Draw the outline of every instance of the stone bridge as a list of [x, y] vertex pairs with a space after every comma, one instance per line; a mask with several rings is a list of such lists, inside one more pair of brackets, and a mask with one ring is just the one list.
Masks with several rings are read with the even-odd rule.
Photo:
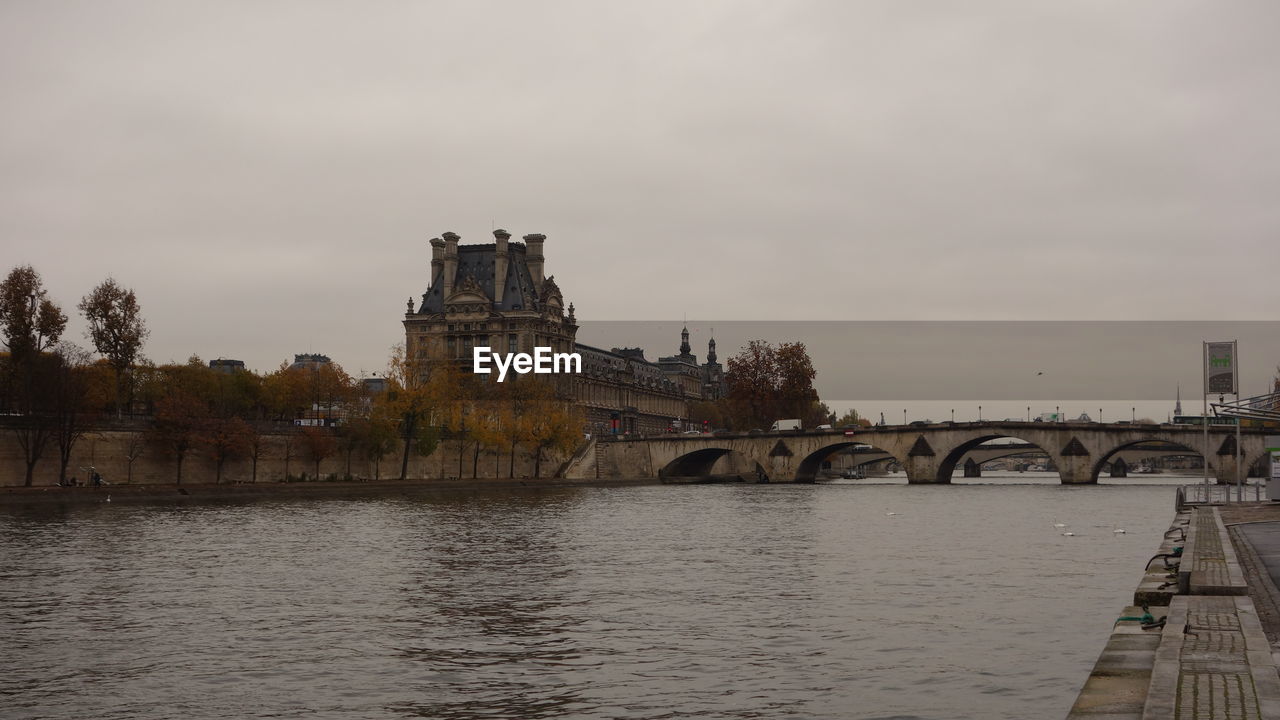
[[[883, 453], [874, 460], [894, 459], [905, 469], [909, 483], [949, 483], [953, 473], [966, 455], [993, 439], [1012, 438], [1026, 444], [1018, 452], [1028, 453], [1027, 445], [1035, 446], [1051, 459], [1064, 484], [1096, 484], [1099, 474], [1123, 451], [1143, 450], [1171, 455], [1204, 455], [1203, 427], [1194, 425], [1006, 422], [943, 423], [919, 426], [885, 426], [851, 430], [774, 432], [759, 434], [679, 435], [614, 438], [606, 437], [591, 441], [594, 446], [577, 454], [564, 470], [565, 477], [650, 477], [675, 480], [739, 475], [746, 479], [773, 482], [814, 482], [823, 463], [848, 447], [867, 446]], [[1234, 426], [1210, 426], [1207, 459], [1212, 474], [1220, 482], [1234, 482], [1236, 475], [1236, 443]], [[1242, 429], [1243, 465], [1248, 469], [1264, 457], [1264, 429]]]
[[[995, 460], [1009, 458], [1045, 458], [1047, 453], [1037, 446], [1021, 442], [993, 443], [979, 445], [969, 450], [956, 465], [965, 469], [964, 477], [981, 477], [982, 464]], [[1181, 446], [1152, 442], [1132, 446], [1114, 454], [1104, 465], [1100, 472], [1110, 466], [1112, 477], [1123, 477], [1127, 475], [1128, 469], [1147, 459], [1171, 457], [1199, 456], [1199, 452], [1191, 452]], [[867, 445], [855, 445], [829, 459], [841, 469], [853, 469], [878, 464], [897, 464], [896, 458], [884, 451]]]

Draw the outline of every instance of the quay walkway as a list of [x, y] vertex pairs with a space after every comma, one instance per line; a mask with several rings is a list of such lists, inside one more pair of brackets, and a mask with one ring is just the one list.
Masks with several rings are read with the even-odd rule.
[[1125, 610], [1068, 716], [1068, 720], [1262, 720], [1280, 717], [1280, 675], [1276, 660], [1280, 642], [1280, 504], [1250, 503], [1230, 506], [1196, 506], [1179, 512], [1159, 551], [1149, 564], [1135, 593], [1134, 604]]

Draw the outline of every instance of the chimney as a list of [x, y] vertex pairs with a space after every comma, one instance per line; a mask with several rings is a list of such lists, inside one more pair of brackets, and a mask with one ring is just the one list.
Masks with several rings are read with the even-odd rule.
[[445, 242], [439, 238], [431, 238], [430, 243], [432, 248], [431, 267], [431, 282], [435, 282], [435, 278], [441, 274], [443, 270], [443, 257]]
[[446, 232], [442, 235], [445, 245], [443, 260], [443, 279], [442, 300], [447, 299], [453, 291], [458, 262], [458, 241], [461, 236], [453, 232]]
[[506, 278], [508, 271], [508, 242], [511, 234], [503, 229], [492, 231], [496, 242], [494, 276], [494, 295], [493, 299], [496, 305], [502, 303], [504, 296]]
[[542, 234], [531, 234], [523, 236], [527, 246], [527, 264], [535, 286], [540, 286], [544, 278], [544, 266], [543, 245], [546, 236]]

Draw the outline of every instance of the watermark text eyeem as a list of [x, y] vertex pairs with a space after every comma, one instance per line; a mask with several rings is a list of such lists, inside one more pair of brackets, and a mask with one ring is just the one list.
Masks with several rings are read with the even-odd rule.
[[498, 373], [497, 382], [503, 382], [509, 369], [521, 375], [531, 372], [538, 374], [571, 373], [581, 373], [581, 356], [577, 353], [556, 353], [549, 347], [534, 347], [534, 354], [524, 353], [509, 353], [505, 355], [494, 353], [490, 347], [479, 346], [473, 348], [473, 371], [478, 374], [489, 374], [495, 366]]

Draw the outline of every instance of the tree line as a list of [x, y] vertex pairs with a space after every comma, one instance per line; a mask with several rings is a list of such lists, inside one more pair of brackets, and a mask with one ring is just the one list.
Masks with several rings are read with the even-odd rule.
[[[457, 456], [440, 455], [439, 476], [477, 477], [482, 454], [494, 456], [493, 476], [513, 476], [519, 452], [532, 454], [536, 477], [548, 456], [568, 454], [581, 442], [583, 422], [572, 401], [551, 382], [531, 374], [505, 383], [491, 383], [448, 362], [434, 363], [406, 356], [402, 345], [394, 350], [380, 391], [352, 377], [337, 363], [284, 364], [268, 373], [214, 370], [194, 355], [184, 363], [156, 364], [141, 356], [148, 332], [136, 294], [109, 277], [91, 290], [75, 306], [86, 320], [92, 352], [62, 338], [69, 318], [48, 294], [39, 273], [29, 265], [14, 268], [0, 285], [0, 330], [7, 353], [0, 353], [0, 411], [25, 460], [25, 485], [32, 485], [36, 464], [56, 453], [59, 482], [65, 482], [75, 445], [89, 429], [115, 421], [145, 428], [126, 447], [127, 481], [132, 481], [133, 462], [145, 451], [162, 451], [174, 461], [175, 482], [181, 483], [184, 463], [195, 453], [212, 461], [218, 483], [228, 461], [249, 462], [253, 482], [270, 449], [276, 448], [287, 480], [293, 478], [294, 462], [310, 461], [310, 478], [319, 478], [321, 463], [336, 456], [344, 461], [348, 478], [355, 461], [369, 462], [380, 479], [382, 461], [399, 451], [399, 478], [406, 478], [411, 457], [433, 455], [444, 439], [455, 443]], [[800, 418], [806, 427], [827, 423], [866, 424], [854, 411], [837, 420], [812, 387], [816, 372], [803, 343], [772, 344], [758, 339], [727, 360], [725, 397], [691, 404], [690, 419], [712, 427], [745, 430], [768, 427], [779, 418]]]
[[[478, 475], [481, 454], [495, 455], [494, 475], [500, 477], [505, 454], [507, 476], [515, 476], [517, 453], [532, 453], [536, 477], [549, 455], [569, 452], [579, 443], [581, 423], [570, 402], [539, 377], [501, 384], [485, 383], [447, 363], [436, 366], [406, 358], [401, 347], [394, 351], [382, 390], [351, 377], [336, 362], [281, 367], [264, 374], [243, 370], [222, 373], [193, 356], [185, 363], [154, 364], [140, 355], [148, 333], [135, 293], [108, 278], [83, 297], [77, 307], [85, 318], [94, 353], [62, 338], [68, 317], [49, 296], [38, 273], [30, 265], [13, 269], [0, 285], [0, 329], [6, 352], [0, 354], [0, 411], [26, 462], [24, 485], [31, 486], [37, 464], [56, 453], [59, 482], [66, 482], [74, 447], [89, 429], [113, 423], [145, 429], [135, 432], [124, 451], [129, 482], [134, 462], [143, 452], [160, 450], [174, 461], [175, 482], [181, 483], [184, 463], [195, 453], [212, 461], [218, 483], [228, 461], [250, 462], [253, 482], [270, 448], [277, 447], [286, 480], [293, 477], [293, 461], [310, 461], [311, 479], [319, 478], [321, 462], [334, 457], [345, 460], [347, 478], [355, 461], [373, 463], [375, 477], [381, 477], [381, 462], [400, 448], [399, 478], [406, 478], [411, 455], [431, 456], [445, 439], [456, 443], [457, 457], [441, 458], [440, 475]], [[301, 417], [309, 426], [294, 426]]]

